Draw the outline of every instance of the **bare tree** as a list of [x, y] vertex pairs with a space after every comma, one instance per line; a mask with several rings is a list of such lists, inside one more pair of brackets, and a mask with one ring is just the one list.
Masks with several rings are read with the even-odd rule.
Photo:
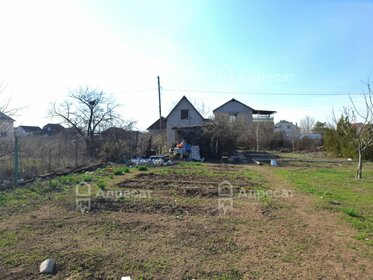
[[287, 136], [292, 145], [292, 151], [295, 151], [295, 144], [300, 135], [300, 131], [298, 127], [295, 128], [297, 129], [292, 129]]
[[4, 82], [1, 82], [0, 85], [0, 137], [4, 137], [5, 135], [8, 139], [6, 140], [11, 140], [11, 136], [15, 135], [14, 134], [14, 130], [13, 126], [14, 124], [14, 120], [13, 118], [16, 114], [22, 108], [15, 108], [10, 106], [10, 103], [11, 99], [6, 96], [5, 90], [6, 86]]
[[10, 105], [11, 98], [7, 98], [5, 95], [5, 90], [6, 86], [4, 82], [1, 82], [0, 85], [0, 112], [9, 116], [13, 116], [19, 109], [13, 108], [11, 110]]
[[[343, 114], [346, 120], [341, 127], [342, 132], [346, 136], [353, 147], [358, 154], [358, 165], [356, 177], [361, 180], [362, 176], [363, 168], [363, 163], [362, 161], [364, 153], [368, 147], [373, 145], [373, 93], [371, 87], [371, 83], [368, 79], [368, 83], [364, 83], [367, 87], [367, 91], [363, 91], [362, 95], [363, 103], [359, 108], [354, 101], [350, 95], [350, 105], [343, 108]], [[336, 120], [335, 116], [333, 112], [335, 122]]]
[[259, 151], [269, 147], [269, 144], [272, 140], [274, 136], [274, 131], [273, 133], [274, 128], [273, 123], [266, 121], [260, 121], [258, 120], [254, 122], [253, 123], [248, 130], [250, 134], [255, 135], [256, 152], [257, 151]]
[[93, 137], [97, 133], [111, 126], [120, 120], [119, 114], [117, 113], [118, 105], [115, 100], [102, 91], [99, 91], [95, 89], [91, 89], [87, 87], [81, 87], [70, 92], [68, 98], [59, 104], [53, 103], [49, 113], [53, 117], [58, 117], [66, 124], [76, 129], [80, 134], [89, 138]]
[[205, 118], [207, 118], [209, 115], [211, 111], [209, 107], [201, 100], [198, 101], [197, 99], [192, 99], [191, 102], [193, 105], [201, 115]]
[[315, 124], [315, 120], [311, 117], [310, 116], [306, 116], [300, 121], [300, 125], [302, 132], [303, 133], [307, 133], [311, 132]]

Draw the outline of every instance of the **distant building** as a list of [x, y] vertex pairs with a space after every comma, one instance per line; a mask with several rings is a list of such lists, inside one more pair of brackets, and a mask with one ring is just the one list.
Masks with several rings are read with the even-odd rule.
[[239, 101], [235, 99], [231, 99], [231, 100], [225, 103], [214, 110], [213, 111], [215, 118], [226, 118], [229, 122], [233, 122], [237, 120], [240, 120], [247, 123], [247, 125], [251, 125], [255, 122], [262, 122], [273, 123], [273, 115], [277, 111], [262, 110], [258, 110], [254, 109]]
[[[167, 128], [167, 122], [166, 118], [162, 117], [161, 118], [161, 124], [159, 119], [156, 121], [150, 126], [147, 129], [152, 136], [156, 136], [160, 134], [161, 132], [165, 132]], [[160, 130], [160, 127], [162, 127], [162, 130]]]
[[43, 133], [42, 129], [40, 127], [34, 126], [19, 126], [14, 129], [15, 133], [16, 136], [21, 137], [38, 135], [42, 135]]
[[42, 128], [43, 134], [50, 136], [58, 134], [65, 130], [65, 129], [62, 125], [58, 124], [54, 124], [50, 123], [46, 125]]
[[70, 128], [66, 128], [63, 130], [63, 134], [67, 136], [80, 136], [84, 135], [84, 134], [81, 129], [73, 127], [68, 127]]
[[[171, 146], [179, 141], [178, 136], [176, 130], [183, 128], [201, 127], [207, 123], [207, 121], [198, 111], [184, 95], [171, 111], [166, 118], [161, 117], [162, 125], [162, 130], [166, 128], [165, 132], [166, 132], [167, 145]], [[161, 133], [159, 119], [151, 125], [147, 130], [154, 136]]]
[[[187, 132], [191, 134], [196, 133], [200, 133], [202, 127], [211, 124], [211, 119], [205, 119], [200, 113], [184, 95], [181, 99], [171, 111], [166, 118], [162, 117], [160, 123], [159, 119], [150, 126], [147, 129], [153, 137], [163, 132], [167, 135], [167, 145], [171, 145], [181, 140], [180, 131]], [[225, 118], [227, 121], [232, 122], [238, 120], [243, 120], [249, 125], [258, 122], [264, 122], [273, 125], [273, 115], [276, 111], [260, 110], [256, 110], [234, 99], [233, 99], [216, 108], [213, 112], [216, 118]], [[162, 126], [162, 130], [160, 130], [160, 125]]]
[[15, 120], [5, 114], [1, 112], [0, 113], [0, 138], [5, 137], [10, 137], [14, 136], [14, 122]]
[[321, 141], [322, 137], [321, 134], [313, 133], [308, 133], [304, 134], [300, 136], [299, 135], [299, 140], [307, 140], [305, 139], [316, 141]]
[[283, 139], [290, 140], [294, 140], [298, 138], [301, 134], [301, 131], [297, 124], [292, 124], [294, 123], [285, 120], [281, 120], [281, 121], [275, 124], [274, 128], [274, 132], [277, 133], [282, 133], [283, 137]]

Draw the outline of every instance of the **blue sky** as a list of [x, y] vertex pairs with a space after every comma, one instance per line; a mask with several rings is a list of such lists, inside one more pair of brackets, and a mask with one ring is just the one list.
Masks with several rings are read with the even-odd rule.
[[[275, 120], [286, 119], [297, 123], [306, 115], [313, 116], [316, 120], [327, 121], [333, 108], [338, 112], [348, 101], [348, 96], [337, 96], [332, 94], [360, 93], [364, 86], [361, 81], [373, 76], [372, 53], [373, 1], [227, 1], [162, 1], [66, 0], [62, 1], [40, 0], [26, 1], [0, 1], [0, 33], [2, 37], [0, 48], [0, 80], [6, 83], [6, 94], [12, 97], [12, 105], [25, 107], [16, 118], [17, 124], [30, 125], [42, 125], [53, 120], [47, 119], [47, 110], [50, 102], [63, 99], [68, 89], [73, 89], [83, 85], [101, 89], [114, 95], [122, 106], [122, 117], [138, 121], [138, 129], [146, 129], [158, 116], [156, 81], [157, 74], [161, 76], [163, 115], [167, 115], [172, 106], [184, 95], [198, 103], [202, 102], [212, 110], [233, 97], [256, 109], [276, 110]], [[294, 93], [294, 95], [269, 95], [265, 93]], [[324, 94], [315, 96], [306, 94]]]

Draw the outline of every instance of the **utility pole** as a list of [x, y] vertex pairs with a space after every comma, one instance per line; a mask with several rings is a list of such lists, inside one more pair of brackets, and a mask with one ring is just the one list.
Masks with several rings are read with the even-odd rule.
[[161, 111], [161, 100], [160, 85], [160, 78], [161, 77], [157, 76], [158, 84], [158, 91], [159, 107], [159, 119], [160, 131], [162, 131], [162, 123], [161, 116], [162, 118]]
[[161, 106], [161, 100], [160, 83], [160, 78], [161, 77], [157, 76], [158, 84], [158, 91], [159, 107], [159, 125], [160, 129], [161, 141], [162, 144], [159, 149], [159, 153], [162, 154], [163, 137], [162, 124]]

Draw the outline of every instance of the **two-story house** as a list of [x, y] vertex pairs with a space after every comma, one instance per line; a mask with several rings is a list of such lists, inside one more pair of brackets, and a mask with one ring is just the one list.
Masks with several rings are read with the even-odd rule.
[[294, 123], [285, 120], [281, 120], [281, 121], [275, 124], [274, 131], [276, 133], [280, 133], [283, 135], [283, 139], [289, 140], [291, 141], [298, 138], [301, 134], [301, 131], [297, 124], [292, 124]]
[[14, 124], [15, 120], [5, 114], [1, 112], [0, 113], [0, 137], [10, 137], [14, 136]]
[[273, 115], [277, 111], [262, 110], [258, 110], [254, 109], [239, 101], [233, 98], [229, 101], [225, 103], [217, 108], [213, 110], [214, 115], [216, 119], [221, 118], [228, 120], [229, 122], [240, 121], [244, 122], [249, 126], [256, 122], [264, 122], [273, 123]]
[[26, 126], [22, 125], [20, 126], [19, 126], [14, 129], [15, 133], [16, 136], [19, 137], [31, 136], [42, 135], [43, 133], [42, 129], [40, 127], [34, 126]]
[[[175, 144], [179, 139], [177, 131], [184, 130], [191, 130], [196, 129], [197, 132], [202, 127], [209, 124], [211, 120], [205, 119], [184, 95], [181, 99], [171, 111], [166, 118], [162, 117], [160, 122], [159, 119], [146, 129], [154, 136], [164, 133], [166, 136], [167, 145]], [[233, 99], [213, 110], [215, 118], [223, 118], [230, 122], [241, 120], [247, 123], [248, 127], [253, 124], [260, 122], [264, 122], [273, 126], [273, 115], [276, 111], [260, 110], [256, 110], [234, 99]]]
[[147, 129], [152, 135], [156, 135], [161, 132], [160, 127], [162, 124], [162, 131], [164, 131], [166, 135], [166, 139], [167, 145], [171, 146], [181, 139], [177, 138], [176, 130], [181, 128], [185, 128], [200, 127], [206, 124], [207, 120], [202, 116], [189, 100], [185, 96], [184, 95], [171, 111], [166, 118], [161, 117], [161, 124], [159, 119], [155, 122]]

